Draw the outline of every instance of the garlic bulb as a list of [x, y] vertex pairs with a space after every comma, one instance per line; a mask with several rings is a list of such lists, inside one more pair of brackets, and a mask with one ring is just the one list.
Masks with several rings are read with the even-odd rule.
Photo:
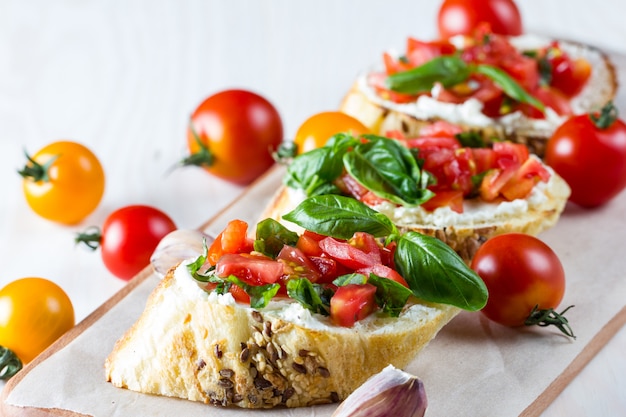
[[198, 230], [180, 229], [172, 232], [167, 235], [160, 241], [151, 257], [151, 263], [156, 273], [163, 277], [171, 267], [184, 260], [196, 257], [202, 254], [203, 250], [203, 242], [206, 242], [207, 246], [211, 244], [214, 239], [210, 236]]
[[355, 391], [346, 398], [333, 414], [332, 417], [381, 417], [385, 416], [402, 417], [424, 417], [427, 405], [427, 399], [423, 383], [417, 377], [389, 365], [379, 373], [371, 377]]

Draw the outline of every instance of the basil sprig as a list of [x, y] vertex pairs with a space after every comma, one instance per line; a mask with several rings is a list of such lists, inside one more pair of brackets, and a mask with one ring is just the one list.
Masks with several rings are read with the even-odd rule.
[[501, 88], [506, 95], [513, 99], [530, 105], [543, 112], [545, 108], [542, 102], [531, 95], [504, 71], [491, 65], [466, 63], [457, 55], [448, 55], [435, 58], [420, 66], [404, 71], [389, 75], [385, 81], [387, 88], [400, 93], [411, 94], [417, 94], [430, 91], [437, 82], [442, 84], [445, 89], [465, 81], [474, 73], [485, 75]]
[[307, 197], [328, 194], [342, 194], [336, 183], [345, 170], [361, 185], [379, 197], [403, 206], [416, 206], [422, 204], [432, 197], [434, 193], [426, 188], [434, 179], [428, 172], [421, 170], [415, 155], [396, 140], [373, 135], [366, 135], [362, 141], [346, 134], [340, 134], [331, 138], [326, 145], [300, 155], [294, 159], [288, 168], [284, 182], [289, 188], [302, 190]]
[[[399, 273], [405, 278], [413, 295], [425, 301], [454, 305], [465, 310], [474, 311], [480, 310], [486, 304], [488, 293], [485, 285], [481, 278], [447, 245], [435, 238], [412, 232], [400, 235], [395, 226], [388, 218], [356, 200], [341, 196], [316, 196], [307, 199], [283, 218], [311, 231], [333, 237], [344, 239], [351, 236], [358, 231], [366, 231], [376, 237], [385, 237], [389, 240], [395, 240], [397, 244], [394, 261]], [[334, 210], [330, 209], [331, 204], [339, 208]]]
[[416, 206], [421, 204], [433, 196], [433, 192], [427, 189], [428, 181], [427, 173], [423, 175], [414, 156], [409, 149], [402, 145], [398, 141], [381, 137], [368, 137], [369, 141], [360, 144], [343, 156], [344, 165], [348, 173], [363, 186], [378, 196], [401, 205]]

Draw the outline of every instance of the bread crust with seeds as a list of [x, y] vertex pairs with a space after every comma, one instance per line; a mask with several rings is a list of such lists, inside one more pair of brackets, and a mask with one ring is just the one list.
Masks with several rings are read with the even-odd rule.
[[260, 310], [226, 300], [214, 293], [209, 295], [197, 286], [183, 265], [170, 270], [149, 297], [144, 311], [137, 321], [115, 345], [105, 364], [107, 381], [118, 387], [145, 393], [186, 399], [218, 405], [248, 408], [297, 407], [341, 401], [366, 380], [389, 364], [404, 368], [442, 327], [461, 310], [455, 307], [410, 300], [399, 319], [375, 314], [349, 328], [334, 326], [315, 317], [303, 322], [301, 317], [291, 319], [283, 311], [296, 302], [292, 301], [287, 306], [272, 302], [267, 308]]

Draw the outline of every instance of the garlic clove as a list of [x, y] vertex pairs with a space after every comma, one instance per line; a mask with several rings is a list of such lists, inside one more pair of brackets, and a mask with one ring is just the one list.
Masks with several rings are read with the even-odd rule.
[[371, 377], [344, 400], [331, 417], [381, 417], [385, 416], [402, 417], [423, 417], [427, 407], [427, 399], [423, 382], [416, 377], [390, 365], [377, 374]]
[[186, 229], [180, 229], [174, 231], [163, 237], [155, 249], [151, 257], [150, 261], [156, 273], [162, 277], [166, 275], [167, 271], [172, 267], [184, 260], [194, 258], [203, 253], [203, 246], [205, 241], [208, 246], [213, 242], [214, 238], [198, 230]]

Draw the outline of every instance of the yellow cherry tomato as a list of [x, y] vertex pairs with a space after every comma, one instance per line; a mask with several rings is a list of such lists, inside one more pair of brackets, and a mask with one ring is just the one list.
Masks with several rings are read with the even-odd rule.
[[329, 111], [316, 114], [307, 119], [298, 129], [293, 143], [297, 146], [298, 154], [323, 146], [329, 138], [338, 133], [349, 133], [355, 136], [371, 133], [360, 121], [353, 117], [339, 111]]
[[55, 222], [69, 225], [78, 223], [91, 213], [98, 205], [104, 193], [105, 179], [104, 171], [97, 157], [86, 146], [70, 141], [58, 141], [44, 147], [31, 157], [27, 155], [28, 161], [24, 168], [18, 172], [23, 176], [23, 189], [27, 202], [34, 212], [42, 217]]
[[55, 283], [47, 279], [35, 277], [28, 277], [13, 281], [0, 290], [0, 345], [13, 351], [24, 363], [28, 363], [49, 346], [62, 335], [74, 326], [75, 318], [73, 306], [67, 294]]

